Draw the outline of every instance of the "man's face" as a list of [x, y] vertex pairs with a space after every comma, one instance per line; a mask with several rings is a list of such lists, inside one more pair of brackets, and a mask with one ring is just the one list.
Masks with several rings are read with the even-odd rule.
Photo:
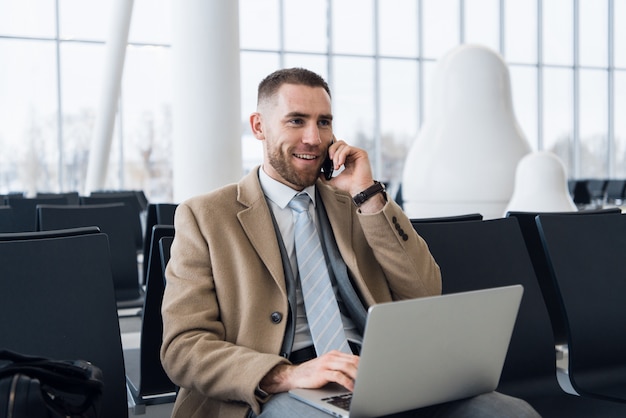
[[254, 134], [260, 139], [264, 140], [264, 171], [273, 178], [299, 191], [315, 183], [332, 139], [332, 122], [331, 99], [322, 87], [310, 87], [302, 85], [284, 84], [274, 97], [259, 106], [257, 125], [261, 130]]

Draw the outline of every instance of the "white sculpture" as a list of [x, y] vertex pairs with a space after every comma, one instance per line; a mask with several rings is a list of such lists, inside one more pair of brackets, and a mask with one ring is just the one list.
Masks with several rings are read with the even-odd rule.
[[447, 53], [437, 64], [424, 123], [408, 154], [403, 172], [402, 189], [404, 209], [410, 217], [437, 217], [479, 212], [485, 219], [500, 218], [513, 193], [515, 172], [518, 161], [532, 150], [515, 117], [512, 104], [509, 72], [505, 62], [497, 53], [483, 46], [464, 44]]
[[569, 192], [566, 169], [562, 161], [552, 152], [544, 151], [539, 151], [524, 156], [517, 165], [513, 195], [503, 215], [510, 211], [543, 212], [558, 212], [577, 211], [577, 208]]

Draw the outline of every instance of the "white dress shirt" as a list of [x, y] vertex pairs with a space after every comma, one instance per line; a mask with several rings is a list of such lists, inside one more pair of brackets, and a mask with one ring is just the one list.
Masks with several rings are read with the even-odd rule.
[[[294, 234], [295, 226], [293, 212], [287, 205], [294, 196], [300, 192], [271, 178], [261, 167], [259, 174], [260, 183], [280, 230], [285, 248], [289, 257], [294, 278], [298, 276], [298, 270], [295, 249], [295, 241]], [[296, 310], [297, 315], [296, 322], [296, 329], [292, 351], [296, 351], [313, 345], [305, 310], [303, 298], [299, 280], [296, 289], [297, 305]], [[348, 339], [360, 343], [362, 339], [351, 319], [342, 312], [342, 320], [345, 330]], [[302, 190], [310, 196], [311, 200], [309, 207], [309, 212], [319, 231], [319, 226], [315, 210], [316, 200], [315, 186], [313, 185]], [[332, 287], [341, 306], [341, 299], [338, 294], [336, 286]]]

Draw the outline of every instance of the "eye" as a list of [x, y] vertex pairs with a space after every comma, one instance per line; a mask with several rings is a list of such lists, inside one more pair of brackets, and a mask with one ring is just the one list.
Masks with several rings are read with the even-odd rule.
[[318, 122], [319, 125], [322, 126], [326, 127], [331, 126], [331, 121], [326, 119], [323, 119]]
[[298, 125], [302, 125], [304, 122], [302, 118], [294, 118], [287, 121], [291, 124]]

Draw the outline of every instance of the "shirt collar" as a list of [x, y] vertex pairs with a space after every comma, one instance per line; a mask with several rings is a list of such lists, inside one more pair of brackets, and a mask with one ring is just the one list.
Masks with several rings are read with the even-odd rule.
[[[268, 198], [282, 209], [286, 208], [291, 199], [300, 192], [270, 177], [264, 170], [262, 165], [259, 171], [259, 177], [260, 183], [266, 197]], [[302, 190], [309, 195], [315, 208], [316, 201], [315, 196], [315, 185], [312, 185]]]

